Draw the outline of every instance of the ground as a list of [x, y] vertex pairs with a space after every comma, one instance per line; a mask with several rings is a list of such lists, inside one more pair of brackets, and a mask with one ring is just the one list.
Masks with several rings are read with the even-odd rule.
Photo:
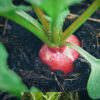
[[[76, 65], [75, 71], [72, 73], [68, 73], [68, 76], [66, 77], [63, 76], [63, 72], [59, 71], [55, 71], [55, 72], [50, 71], [49, 67], [41, 62], [38, 56], [39, 50], [41, 48], [42, 42], [30, 32], [24, 28], [17, 24], [9, 20], [2, 18], [0, 18], [0, 42], [2, 42], [5, 46], [7, 50], [9, 55], [8, 62], [9, 68], [15, 72], [21, 77], [23, 82], [30, 88], [31, 86], [35, 86], [39, 88], [40, 90], [45, 91], [80, 91], [79, 93], [81, 98], [83, 98], [80, 100], [85, 100], [84, 95], [87, 97], [86, 88], [87, 81], [90, 73], [90, 66], [86, 61], [85, 59], [84, 59], [80, 56], [76, 62], [75, 63], [75, 67]], [[92, 20], [88, 20], [74, 33], [80, 40], [84, 49], [97, 58], [100, 58], [100, 20], [98, 23], [98, 20], [94, 21]], [[71, 13], [78, 15], [80, 15], [92, 2], [91, 0], [90, 1], [86, 1], [77, 5], [70, 7]], [[0, 95], [1, 100], [14, 100], [16, 99], [7, 94], [3, 92], [1, 92]], [[73, 19], [66, 19], [65, 23], [64, 24], [64, 29], [70, 25], [75, 19], [71, 18]], [[100, 17], [100, 9], [93, 14], [92, 18], [97, 19], [99, 19]], [[30, 14], [36, 18], [38, 20], [36, 16], [33, 11], [30, 11], [29, 14]], [[16, 3], [15, 1], [16, 5], [18, 2]]]

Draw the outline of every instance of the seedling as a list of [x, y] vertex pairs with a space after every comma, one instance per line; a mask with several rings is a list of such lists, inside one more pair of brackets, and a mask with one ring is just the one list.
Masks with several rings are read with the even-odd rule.
[[44, 93], [40, 92], [36, 93], [31, 92], [29, 93], [25, 92], [27, 93], [24, 93], [23, 98], [24, 99], [26, 100], [30, 98], [30, 99], [35, 100], [79, 100], [78, 95], [78, 93], [76, 92], [71, 92], [73, 93], [69, 92], [62, 92], [64, 93], [60, 92], [48, 92]]
[[[91, 69], [92, 69], [88, 83], [87, 87], [90, 97], [94, 99], [100, 97], [99, 92], [100, 94], [99, 82], [100, 84], [99, 75], [100, 71], [99, 73], [100, 60], [98, 60], [79, 47], [81, 44], [77, 37], [76, 37], [73, 35], [72, 35], [88, 18], [89, 17], [100, 7], [100, 0], [95, 0], [87, 10], [73, 23], [67, 29], [63, 31], [62, 29], [65, 18], [69, 13], [69, 7], [74, 4], [79, 3], [83, 0], [25, 0], [30, 3], [35, 11], [40, 20], [41, 23], [40, 23], [35, 19], [25, 12], [26, 11], [30, 9], [30, 7], [22, 6], [17, 6], [13, 5], [12, 0], [0, 0], [0, 15], [10, 19], [14, 21], [24, 27], [30, 31], [35, 35], [41, 40], [44, 42], [44, 43], [39, 53], [39, 56], [42, 62], [46, 64], [52, 69], [50, 70], [60, 70], [64, 72], [66, 75], [68, 72], [72, 72], [74, 69], [74, 67], [73, 62], [78, 58], [79, 54], [80, 53], [91, 65]], [[93, 93], [97, 90], [98, 93]], [[96, 82], [97, 80], [98, 82], [97, 84]], [[93, 83], [91, 82], [94, 82], [94, 84]], [[93, 86], [94, 85], [95, 85], [95, 87]]]

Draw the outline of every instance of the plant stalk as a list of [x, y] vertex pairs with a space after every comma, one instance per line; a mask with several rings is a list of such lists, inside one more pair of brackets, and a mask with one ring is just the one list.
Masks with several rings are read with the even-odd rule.
[[37, 15], [40, 20], [40, 21], [43, 25], [47, 33], [49, 30], [49, 25], [48, 21], [43, 17], [45, 16], [43, 11], [35, 5], [32, 5]]
[[61, 98], [60, 96], [60, 100], [79, 100], [79, 97], [78, 92], [63, 92]]
[[59, 46], [60, 38], [60, 33], [59, 35], [60, 29], [59, 32], [56, 24], [57, 22], [56, 15], [52, 18], [51, 27], [51, 34], [53, 42], [53, 44], [54, 42], [56, 46]]
[[91, 63], [95, 64], [95, 62], [96, 58], [91, 55], [83, 49], [75, 44], [73, 43], [65, 43], [61, 44], [64, 46], [68, 46], [72, 48], [78, 52], [78, 54], [79, 52], [81, 56], [82, 55], [91, 65]]
[[12, 20], [21, 25], [27, 29], [39, 38], [50, 47], [51, 47], [55, 46], [49, 41], [44, 32], [44, 31], [36, 28], [33, 23], [32, 20], [28, 20], [25, 15], [24, 17], [22, 12], [17, 12], [13, 14], [8, 14], [4, 16]]
[[79, 28], [91, 15], [100, 7], [100, 0], [95, 0], [85, 12], [75, 21], [66, 29], [62, 35], [62, 43], [66, 41], [65, 40]]
[[33, 92], [30, 92], [31, 96], [33, 100], [36, 100], [35, 96]]
[[52, 35], [53, 33], [52, 38], [53, 36], [53, 41], [57, 47], [58, 45], [59, 47], [60, 39], [60, 31], [57, 31], [57, 29], [58, 28], [54, 27], [52, 33], [53, 31]]

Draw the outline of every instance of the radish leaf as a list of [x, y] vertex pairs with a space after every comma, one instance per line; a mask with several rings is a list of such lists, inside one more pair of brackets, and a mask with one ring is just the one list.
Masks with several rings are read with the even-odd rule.
[[38, 92], [41, 90], [37, 89], [39, 88], [33, 87], [29, 90], [27, 88], [22, 82], [20, 77], [14, 72], [8, 68], [7, 61], [8, 55], [5, 48], [4, 47], [0, 42], [0, 90], [8, 92], [16, 96], [21, 98], [21, 92], [29, 92], [27, 91], [32, 92]]
[[91, 67], [91, 71], [88, 81], [87, 86], [87, 90], [89, 95], [92, 99], [96, 99], [100, 98], [100, 59], [97, 59], [81, 48], [75, 44], [71, 43], [69, 43], [66, 45], [74, 49], [78, 52], [90, 63]]
[[46, 92], [46, 95], [48, 99], [46, 100], [59, 100], [59, 99], [61, 92]]
[[46, 94], [44, 94], [41, 92], [36, 92], [38, 93], [31, 92], [31, 95], [34, 100], [59, 100], [59, 99], [61, 92], [46, 92]]
[[30, 10], [30, 7], [22, 6], [24, 5], [18, 6], [13, 5], [12, 0], [0, 0], [0, 15], [4, 15], [8, 13], [12, 13], [12, 12], [20, 10]]
[[32, 88], [28, 91], [31, 92], [40, 92], [40, 90], [39, 89], [35, 87], [30, 87]]
[[33, 99], [34, 100], [46, 100], [44, 99], [43, 98], [43, 93], [41, 92], [36, 92], [38, 93], [32, 92], [30, 93]]
[[[73, 2], [69, 2], [72, 0], [27, 0], [26, 1], [39, 7], [51, 18], [48, 19], [51, 19], [50, 24], [50, 31], [52, 35], [53, 41], [58, 42], [59, 40], [58, 36], [59, 38], [59, 31], [61, 28], [63, 24], [65, 18], [69, 13], [69, 6], [73, 4], [81, 2], [83, 0], [73, 0], [71, 1]], [[75, 1], [77, 2], [74, 2]]]
[[42, 26], [38, 21], [22, 10], [29, 10], [30, 7], [28, 7], [20, 5], [21, 6], [15, 6], [12, 2], [12, 0], [0, 0], [0, 16], [3, 16], [7, 18], [12, 20], [21, 25], [30, 31], [38, 37], [45, 43], [51, 47], [51, 43], [46, 36]]
[[73, 4], [81, 2], [83, 0], [27, 0], [25, 1], [32, 3], [30, 4], [34, 4], [41, 8], [43, 9], [41, 10], [44, 10], [47, 14], [49, 16], [52, 18], [52, 23], [53, 23], [57, 26], [58, 26], [58, 29], [61, 28], [59, 26], [62, 26], [63, 24], [64, 19], [69, 13], [69, 6]]
[[[80, 15], [80, 17], [73, 22], [63, 33], [62, 36], [62, 42], [65, 42], [67, 38], [77, 30], [89, 17], [100, 7], [100, 0], [94, 0], [94, 1], [87, 9], [84, 13]], [[75, 1], [73, 0], [69, 0], [69, 4], [71, 1]]]
[[88, 82], [87, 88], [89, 96], [93, 99], [97, 99], [100, 98], [100, 60], [97, 60], [96, 58], [94, 65], [92, 62], [91, 67], [91, 72]]
[[0, 90], [8, 92], [18, 97], [21, 97], [21, 92], [26, 91], [27, 91], [27, 87], [23, 84], [19, 76], [8, 68], [7, 61], [8, 55], [3, 45], [0, 43]]

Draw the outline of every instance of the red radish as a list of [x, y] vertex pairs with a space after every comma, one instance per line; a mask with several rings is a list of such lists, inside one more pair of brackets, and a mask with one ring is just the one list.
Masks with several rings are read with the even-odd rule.
[[[39, 51], [39, 56], [42, 62], [50, 66], [50, 69], [54, 71], [55, 70], [60, 70], [64, 72], [66, 75], [68, 72], [72, 72], [74, 69], [75, 68], [73, 64], [75, 60], [79, 57], [79, 53], [74, 50], [71, 48], [67, 46], [54, 48], [49, 48], [46, 44], [42, 44], [44, 45], [41, 47], [40, 53]], [[81, 44], [77, 37], [73, 35], [72, 35], [65, 41], [67, 42], [71, 42], [79, 46], [81, 45]]]

